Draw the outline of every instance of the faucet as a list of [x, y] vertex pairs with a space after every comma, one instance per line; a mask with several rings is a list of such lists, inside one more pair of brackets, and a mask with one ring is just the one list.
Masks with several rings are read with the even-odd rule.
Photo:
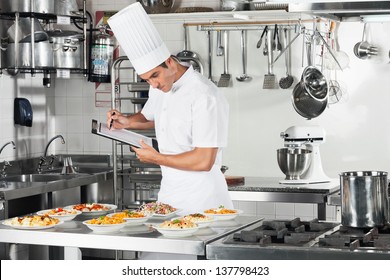
[[48, 166], [50, 169], [50, 167], [53, 163], [55, 158], [54, 154], [50, 156], [50, 161], [48, 161], [47, 156], [47, 152], [50, 145], [55, 139], [60, 138], [62, 144], [65, 144], [65, 141], [62, 135], [57, 135], [52, 138], [51, 138], [45, 148], [44, 154], [41, 158], [40, 156], [40, 161], [39, 161], [37, 170], [39, 174], [40, 173], [42, 172], [42, 166]]
[[46, 145], [44, 153], [44, 157], [47, 157], [47, 152], [50, 145], [55, 139], [60, 138], [61, 138], [61, 143], [64, 144], [65, 144], [65, 141], [62, 135], [57, 135], [55, 136], [49, 140], [48, 144]]
[[[12, 166], [8, 161], [4, 161], [4, 163], [3, 167], [0, 172], [0, 178], [5, 178], [7, 176], [6, 171], [7, 167], [11, 167]], [[14, 150], [16, 147], [14, 141], [9, 141], [0, 148], [0, 154], [7, 145], [12, 144]]]
[[0, 150], [0, 154], [1, 154], [3, 150], [7, 145], [12, 144], [13, 145], [13, 149], [17, 148], [16, 147], [14, 141], [10, 141], [8, 142], [1, 147]]

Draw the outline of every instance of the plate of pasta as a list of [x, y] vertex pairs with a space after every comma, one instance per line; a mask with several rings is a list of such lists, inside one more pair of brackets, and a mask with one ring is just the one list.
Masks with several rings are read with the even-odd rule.
[[181, 219], [173, 219], [175, 220], [165, 221], [160, 224], [152, 226], [155, 229], [163, 235], [167, 237], [185, 237], [192, 236], [195, 232], [199, 230], [199, 227], [194, 223], [189, 221], [185, 221]]
[[69, 210], [77, 210], [82, 212], [82, 214], [93, 215], [102, 215], [107, 213], [110, 211], [117, 209], [117, 206], [112, 204], [92, 203], [84, 203], [80, 204], [77, 204], [64, 207], [64, 209]]
[[121, 218], [125, 220], [126, 222], [126, 226], [134, 226], [141, 225], [149, 219], [151, 215], [147, 215], [141, 212], [135, 211], [125, 210], [121, 212], [110, 213], [107, 216], [115, 218]]
[[42, 215], [42, 216], [46, 215], [50, 217], [59, 219], [61, 221], [68, 221], [73, 220], [76, 216], [81, 214], [82, 212], [78, 210], [70, 210], [62, 208], [53, 208], [55, 209], [50, 209], [38, 211], [37, 214], [38, 215]]
[[205, 210], [204, 213], [205, 215], [210, 216], [214, 218], [214, 220], [230, 220], [236, 218], [238, 215], [243, 213], [243, 211], [242, 210], [234, 209], [229, 209], [222, 206], [221, 206], [217, 208], [213, 208]]
[[36, 230], [47, 229], [52, 228], [65, 222], [58, 219], [47, 216], [33, 215], [29, 215], [27, 216], [21, 217], [17, 217], [3, 221], [3, 224], [11, 227], [17, 229], [23, 229]]
[[106, 216], [100, 216], [100, 217], [84, 221], [82, 223], [90, 229], [95, 232], [102, 233], [116, 232], [125, 227], [126, 223], [126, 221], [122, 218], [118, 218]]
[[211, 216], [209, 216], [204, 214], [198, 213], [193, 213], [195, 214], [191, 214], [178, 218], [181, 219], [182, 219], [186, 221], [190, 221], [196, 224], [197, 224], [198, 228], [203, 228], [208, 227], [212, 222], [213, 224], [214, 218]]

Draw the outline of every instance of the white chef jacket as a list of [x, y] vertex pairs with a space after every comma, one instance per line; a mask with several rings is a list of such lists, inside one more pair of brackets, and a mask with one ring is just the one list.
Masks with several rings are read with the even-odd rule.
[[180, 214], [202, 213], [205, 209], [213, 208], [223, 205], [227, 208], [232, 208], [233, 205], [229, 195], [225, 178], [220, 170], [222, 157], [222, 148], [227, 146], [229, 106], [224, 96], [215, 85], [190, 66], [180, 79], [174, 83], [171, 91], [165, 93], [157, 89], [150, 87], [149, 98], [141, 112], [146, 119], [155, 121], [156, 136], [160, 152], [164, 154], [177, 154], [193, 150], [196, 147], [219, 147], [214, 165], [210, 171], [185, 171], [161, 165], [162, 177], [161, 185], [157, 200], [183, 210]]

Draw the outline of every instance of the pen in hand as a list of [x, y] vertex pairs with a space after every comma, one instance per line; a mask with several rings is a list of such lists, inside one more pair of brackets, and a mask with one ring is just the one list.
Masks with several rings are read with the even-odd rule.
[[[113, 119], [111, 119], [109, 129], [111, 129], [113, 124]], [[115, 115], [115, 112], [113, 112], [112, 115]]]

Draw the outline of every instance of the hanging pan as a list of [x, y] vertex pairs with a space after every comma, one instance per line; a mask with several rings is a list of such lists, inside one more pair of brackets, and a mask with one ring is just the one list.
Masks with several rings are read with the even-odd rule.
[[195, 70], [203, 74], [203, 67], [198, 54], [189, 50], [188, 49], [187, 29], [187, 25], [184, 25], [184, 48], [181, 52], [177, 53], [176, 57], [180, 59], [180, 61], [186, 62], [191, 64]]
[[323, 74], [316, 67], [312, 66], [312, 43], [313, 39], [312, 37], [310, 42], [306, 42], [308, 61], [309, 66], [305, 68], [301, 77], [301, 81], [296, 85], [293, 91], [292, 98], [293, 106], [297, 113], [306, 118], [311, 119], [317, 117], [322, 114], [327, 106], [328, 102], [328, 84]]

